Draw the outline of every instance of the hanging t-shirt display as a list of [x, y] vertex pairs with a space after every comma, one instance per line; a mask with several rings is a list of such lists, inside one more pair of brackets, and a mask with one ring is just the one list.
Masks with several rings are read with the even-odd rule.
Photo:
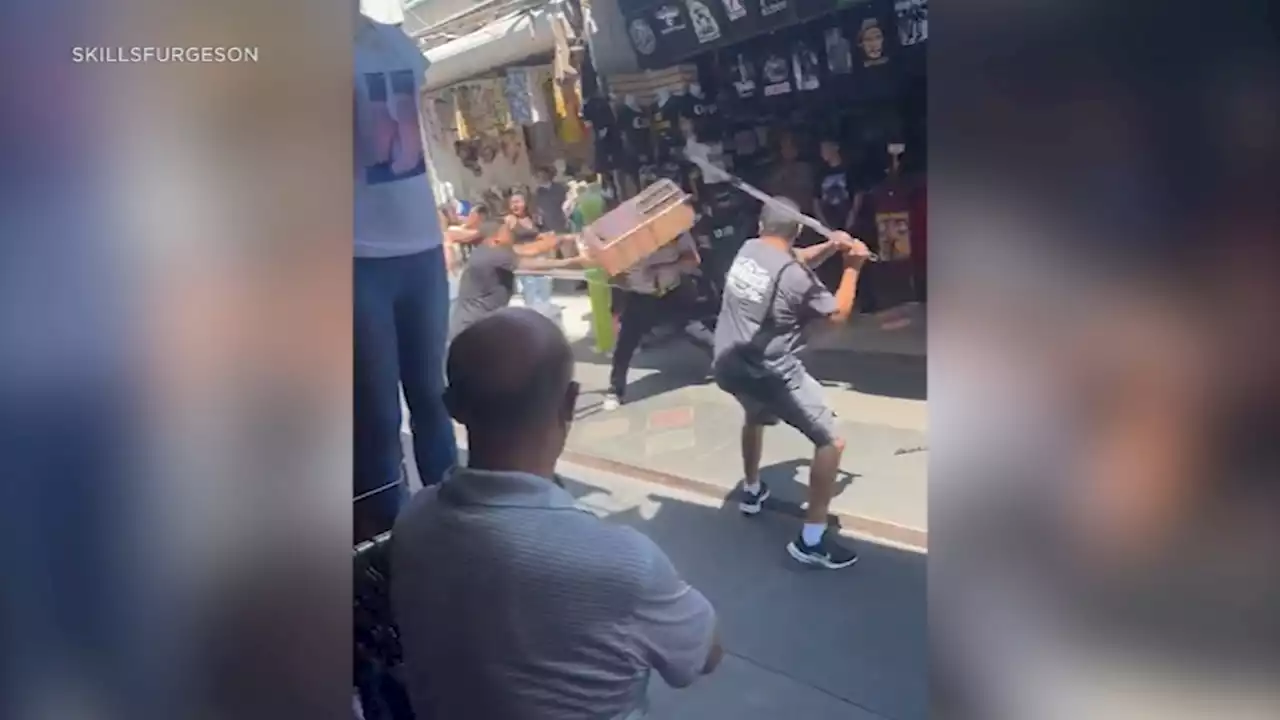
[[928, 37], [928, 24], [927, 19], [928, 7], [927, 0], [894, 0], [894, 10], [896, 15], [899, 44], [905, 48], [927, 41]]
[[617, 168], [622, 155], [622, 142], [617, 123], [617, 119], [607, 99], [600, 97], [594, 97], [584, 104], [582, 118], [591, 125], [595, 147], [595, 162], [597, 170], [611, 170]]
[[677, 156], [684, 143], [680, 128], [680, 118], [687, 113], [685, 109], [687, 98], [679, 96], [667, 97], [665, 102], [654, 107], [651, 123], [658, 162], [667, 161]]
[[733, 89], [733, 96], [740, 101], [749, 100], [757, 97], [758, 92], [756, 61], [747, 51], [739, 49], [726, 55], [724, 65], [731, 85]]
[[790, 94], [793, 90], [793, 86], [790, 48], [784, 43], [773, 43], [762, 57], [760, 75], [763, 88], [762, 95], [767, 98], [772, 98]]
[[887, 179], [872, 191], [871, 200], [876, 226], [879, 253], [884, 260], [891, 261], [911, 258], [911, 214], [914, 185], [909, 179], [899, 177], [895, 179]]
[[824, 47], [826, 59], [826, 72], [833, 78], [850, 75], [853, 70], [853, 47], [843, 27], [836, 26], [826, 28], [823, 33]]
[[857, 95], [863, 98], [875, 98], [893, 95], [897, 90], [898, 63], [894, 56], [900, 51], [895, 19], [892, 13], [892, 6], [887, 3], [873, 2], [861, 5], [851, 11], [849, 24], [845, 26], [853, 41], [853, 62], [852, 85]]
[[856, 185], [856, 174], [846, 162], [836, 166], [824, 165], [817, 170], [815, 191], [822, 215], [827, 224], [836, 229], [851, 230], [850, 214], [853, 208]]
[[719, 121], [720, 112], [718, 104], [713, 100], [691, 92], [687, 97], [682, 109], [686, 120], [695, 137], [703, 143], [719, 140], [721, 131]]
[[638, 110], [625, 103], [617, 112], [618, 127], [622, 135], [628, 164], [632, 166], [650, 164], [653, 160], [653, 155], [650, 114], [642, 108]]
[[793, 42], [791, 55], [792, 67], [796, 88], [801, 91], [816, 91], [822, 86], [821, 75], [821, 65], [815, 42], [812, 38], [806, 36], [798, 38]]
[[859, 53], [859, 59], [864, 68], [873, 68], [888, 63], [889, 59], [886, 48], [886, 37], [884, 31], [877, 18], [871, 17], [865, 17], [860, 20], [858, 29], [857, 42]]

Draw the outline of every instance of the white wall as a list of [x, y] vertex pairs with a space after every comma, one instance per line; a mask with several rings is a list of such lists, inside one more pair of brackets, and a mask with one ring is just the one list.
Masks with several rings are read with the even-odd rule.
[[404, 14], [402, 8], [403, 0], [360, 0], [361, 13], [374, 20], [386, 24], [401, 24], [404, 20]]

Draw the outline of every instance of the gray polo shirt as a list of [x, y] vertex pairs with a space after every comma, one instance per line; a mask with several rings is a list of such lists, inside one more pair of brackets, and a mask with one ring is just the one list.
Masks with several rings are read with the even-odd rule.
[[513, 720], [606, 720], [626, 717], [644, 706], [649, 670], [657, 670], [670, 685], [685, 686], [697, 679], [711, 648], [716, 613], [703, 595], [682, 580], [668, 558], [648, 537], [628, 527], [609, 523], [580, 508], [569, 493], [546, 479], [527, 474], [486, 472], [457, 468], [439, 486], [419, 492], [397, 521], [393, 536], [392, 601], [403, 644], [410, 697], [419, 714], [444, 720], [478, 718]]

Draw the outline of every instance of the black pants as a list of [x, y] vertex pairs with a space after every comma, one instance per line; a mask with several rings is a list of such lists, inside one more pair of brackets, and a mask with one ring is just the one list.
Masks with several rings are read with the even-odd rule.
[[682, 328], [689, 339], [710, 353], [714, 344], [714, 335], [702, 317], [703, 311], [694, 282], [687, 279], [680, 285], [662, 296], [648, 295], [631, 292], [626, 293], [620, 319], [620, 327], [612, 361], [610, 388], [613, 393], [620, 397], [624, 395], [628, 370], [632, 359], [643, 337], [654, 328], [663, 325], [671, 325]]

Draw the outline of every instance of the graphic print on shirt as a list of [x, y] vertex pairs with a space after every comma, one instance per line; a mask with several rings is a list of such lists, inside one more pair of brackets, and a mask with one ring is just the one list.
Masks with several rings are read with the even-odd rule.
[[798, 41], [794, 47], [792, 56], [796, 87], [802, 91], [811, 91], [819, 89], [821, 83], [819, 73], [819, 58], [817, 52], [804, 41]]
[[731, 73], [736, 94], [741, 99], [753, 98], [756, 88], [755, 77], [755, 69], [750, 58], [744, 53], [735, 53], [734, 61], [731, 67]]
[[880, 252], [885, 260], [897, 260], [908, 259], [911, 255], [909, 212], [888, 212], [886, 213], [876, 213], [875, 218], [880, 246]]
[[629, 34], [636, 51], [643, 55], [651, 55], [656, 49], [656, 37], [652, 28], [644, 19], [640, 18], [633, 19], [629, 26]]
[[844, 172], [838, 172], [827, 175], [821, 182], [821, 200], [824, 205], [831, 207], [838, 207], [848, 204], [850, 200], [847, 178]]
[[741, 0], [723, 0], [723, 2], [727, 16], [730, 21], [736, 21], [746, 16], [747, 11]]
[[699, 43], [707, 43], [715, 41], [721, 37], [721, 32], [718, 24], [708, 6], [699, 0], [687, 0], [687, 6]]
[[426, 169], [421, 127], [413, 71], [407, 69], [388, 72], [364, 73], [364, 79], [372, 116], [369, 152], [369, 159], [364, 169], [366, 183], [370, 185], [392, 182], [424, 174]]
[[662, 26], [659, 34], [666, 35], [685, 29], [686, 25], [681, 16], [680, 9], [673, 5], [666, 5], [655, 11], [655, 16], [662, 21]]
[[769, 53], [764, 62], [762, 72], [764, 83], [764, 96], [769, 97], [792, 92], [791, 77], [791, 64], [789, 59], [780, 53]]
[[828, 71], [834, 75], [846, 75], [852, 72], [852, 46], [841, 28], [836, 27], [827, 29], [824, 35]]
[[746, 257], [740, 255], [734, 260], [726, 277], [725, 292], [741, 298], [753, 303], [763, 303], [768, 293], [771, 282], [771, 277], [769, 272], [752, 258]]
[[860, 50], [864, 67], [870, 68], [885, 64], [889, 59], [885, 54], [885, 39], [883, 31], [875, 18], [867, 18], [862, 21], [858, 37], [858, 46]]
[[928, 33], [927, 15], [928, 11], [927, 0], [895, 0], [895, 9], [900, 45], [909, 46], [928, 40]]
[[786, 10], [788, 6], [787, 0], [760, 0], [761, 17], [769, 17], [778, 13]]

